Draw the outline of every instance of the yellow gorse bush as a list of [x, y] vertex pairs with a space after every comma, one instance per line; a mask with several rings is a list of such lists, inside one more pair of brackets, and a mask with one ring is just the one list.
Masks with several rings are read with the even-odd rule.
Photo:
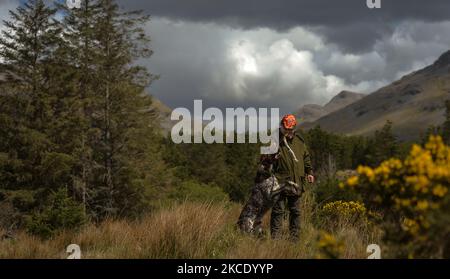
[[318, 210], [318, 215], [317, 216], [321, 224], [325, 230], [330, 231], [338, 231], [349, 226], [350, 225], [361, 230], [366, 229], [373, 224], [369, 220], [368, 215], [372, 216], [372, 212], [368, 212], [365, 206], [361, 202], [349, 201], [344, 201], [340, 200], [327, 203], [323, 207]]
[[340, 240], [336, 239], [333, 235], [324, 231], [321, 231], [318, 236], [317, 242], [316, 243], [319, 253], [317, 256], [319, 258], [324, 258], [335, 259], [340, 258], [340, 257], [344, 251], [345, 247], [344, 243]]
[[411, 243], [421, 242], [423, 244], [432, 242], [436, 232], [440, 230], [445, 234], [450, 231], [448, 224], [444, 224], [440, 217], [448, 213], [443, 208], [448, 208], [449, 202], [450, 172], [450, 148], [444, 144], [442, 138], [438, 136], [432, 136], [424, 147], [418, 145], [414, 145], [406, 159], [402, 160], [391, 158], [375, 168], [360, 166], [357, 170], [358, 175], [349, 178], [345, 183], [341, 183], [340, 187], [352, 189], [361, 195], [366, 207], [381, 212], [386, 223], [390, 220], [391, 224], [386, 224], [386, 234], [396, 235], [396, 239]]
[[341, 201], [337, 201], [328, 203], [323, 207], [322, 212], [325, 214], [336, 214], [341, 216], [350, 217], [356, 215], [363, 215], [366, 213], [366, 209], [364, 205], [362, 203], [358, 202], [350, 201], [351, 202]]
[[356, 188], [378, 194], [372, 197], [374, 203], [392, 203], [396, 208], [415, 209], [412, 211], [425, 211], [439, 208], [441, 200], [447, 195], [450, 184], [450, 148], [445, 145], [440, 137], [436, 136], [432, 136], [424, 148], [418, 145], [414, 145], [409, 155], [403, 162], [397, 159], [391, 159], [382, 163], [379, 167], [373, 169], [369, 167], [361, 166], [357, 169], [358, 175], [351, 177], [341, 187], [346, 187]]

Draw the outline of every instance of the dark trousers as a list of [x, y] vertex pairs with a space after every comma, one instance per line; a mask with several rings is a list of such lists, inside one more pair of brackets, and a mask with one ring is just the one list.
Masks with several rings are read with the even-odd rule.
[[289, 227], [291, 239], [295, 241], [299, 239], [300, 221], [300, 208], [299, 210], [300, 202], [300, 196], [286, 195], [281, 193], [279, 198], [276, 201], [273, 207], [271, 217], [271, 232], [272, 238], [276, 239], [280, 237], [285, 211], [285, 205], [287, 202], [287, 207], [289, 211]]

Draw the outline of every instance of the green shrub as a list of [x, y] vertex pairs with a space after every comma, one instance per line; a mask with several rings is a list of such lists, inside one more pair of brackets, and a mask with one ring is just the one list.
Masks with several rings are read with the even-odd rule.
[[59, 231], [66, 229], [75, 230], [84, 224], [86, 220], [85, 215], [81, 206], [75, 202], [72, 198], [68, 197], [67, 190], [62, 188], [56, 192], [52, 193], [49, 197], [44, 207], [39, 211], [34, 212], [29, 218], [27, 226], [28, 230], [31, 234], [37, 235], [43, 238], [49, 238]]
[[34, 208], [35, 208], [39, 201], [36, 199], [39, 195], [38, 191], [22, 190], [14, 190], [16, 191], [8, 190], [0, 190], [0, 201], [9, 204], [14, 207], [17, 211], [24, 212], [30, 212]]
[[190, 180], [190, 181], [181, 182], [179, 186], [174, 188], [172, 192], [169, 195], [169, 199], [179, 201], [183, 201], [190, 200], [188, 201], [207, 202], [221, 202], [225, 201], [229, 199], [227, 194], [219, 187], [214, 184], [204, 184], [194, 181]]
[[8, 230], [16, 229], [21, 228], [25, 225], [27, 216], [37, 205], [39, 201], [37, 199], [39, 195], [38, 191], [22, 190], [18, 190], [14, 191], [10, 190], [0, 190], [0, 228]]

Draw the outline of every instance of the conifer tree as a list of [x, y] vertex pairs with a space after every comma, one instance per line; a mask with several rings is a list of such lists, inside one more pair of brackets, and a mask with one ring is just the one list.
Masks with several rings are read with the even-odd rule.
[[11, 20], [4, 21], [5, 28], [0, 39], [0, 56], [3, 62], [3, 70], [6, 74], [5, 80], [2, 84], [3, 92], [1, 97], [3, 119], [1, 128], [3, 132], [1, 149], [3, 159], [0, 182], [3, 187], [18, 189], [24, 188], [31, 190], [44, 187], [49, 187], [50, 183], [49, 179], [59, 180], [61, 174], [48, 166], [53, 159], [58, 160], [53, 152], [53, 144], [48, 136], [49, 120], [53, 117], [51, 105], [54, 99], [49, 91], [51, 87], [50, 75], [54, 49], [58, 46], [60, 28], [58, 22], [52, 19], [57, 10], [46, 7], [43, 0], [31, 0], [18, 7], [17, 11], [10, 11]]
[[53, 193], [68, 187], [74, 158], [67, 154], [57, 136], [59, 131], [55, 125], [57, 117], [58, 103], [66, 101], [54, 94], [57, 86], [55, 82], [58, 78], [56, 51], [62, 42], [60, 35], [62, 26], [54, 18], [56, 14], [56, 9], [46, 6], [43, 0], [30, 0], [21, 4], [16, 11], [10, 11], [10, 20], [4, 21], [5, 28], [0, 39], [0, 56], [3, 64], [2, 69], [6, 76], [1, 85], [2, 94], [0, 100], [2, 106], [0, 120], [1, 139], [0, 150], [0, 175], [1, 195], [0, 199], [3, 204], [12, 207], [17, 217], [13, 226], [22, 226], [27, 225], [24, 216], [36, 214], [43, 210], [48, 199]]
[[95, 188], [91, 180], [93, 173], [94, 164], [92, 156], [93, 152], [90, 140], [97, 131], [91, 126], [95, 105], [95, 93], [97, 82], [95, 76], [96, 65], [94, 61], [100, 55], [95, 36], [96, 15], [99, 11], [98, 1], [84, 0], [80, 9], [70, 9], [64, 4], [57, 5], [59, 9], [65, 16], [62, 23], [64, 28], [63, 36], [64, 42], [57, 51], [57, 55], [65, 69], [58, 69], [68, 77], [62, 79], [63, 84], [59, 86], [63, 99], [67, 100], [65, 114], [62, 121], [68, 131], [64, 134], [72, 136], [68, 141], [72, 142], [68, 151], [74, 157], [75, 163], [72, 175], [72, 181], [71, 194], [82, 203], [86, 215], [88, 213], [89, 203], [89, 191]]
[[159, 143], [153, 123], [154, 118], [150, 111], [151, 99], [144, 91], [154, 78], [146, 69], [135, 64], [137, 59], [150, 57], [152, 53], [148, 46], [149, 40], [142, 27], [150, 19], [139, 12], [122, 12], [113, 0], [85, 0], [80, 11], [72, 11], [66, 22], [67, 37], [75, 57], [73, 65], [77, 70], [80, 77], [79, 95], [83, 103], [83, 116], [90, 124], [82, 134], [82, 155], [86, 156], [81, 161], [81, 184], [86, 187], [89, 210], [96, 219], [107, 216], [124, 215], [136, 211], [145, 199], [143, 195], [151, 184], [158, 180], [158, 170], [162, 172], [158, 147]]
[[373, 140], [373, 152], [372, 165], [376, 166], [384, 161], [389, 159], [398, 155], [399, 148], [399, 144], [396, 137], [393, 133], [392, 129], [393, 123], [388, 120], [381, 130], [376, 130]]

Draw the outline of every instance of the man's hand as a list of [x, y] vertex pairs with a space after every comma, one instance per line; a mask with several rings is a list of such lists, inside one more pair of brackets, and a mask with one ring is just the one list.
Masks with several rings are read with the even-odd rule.
[[312, 175], [307, 175], [307, 179], [308, 183], [312, 183], [311, 184], [315, 182], [315, 177]]

